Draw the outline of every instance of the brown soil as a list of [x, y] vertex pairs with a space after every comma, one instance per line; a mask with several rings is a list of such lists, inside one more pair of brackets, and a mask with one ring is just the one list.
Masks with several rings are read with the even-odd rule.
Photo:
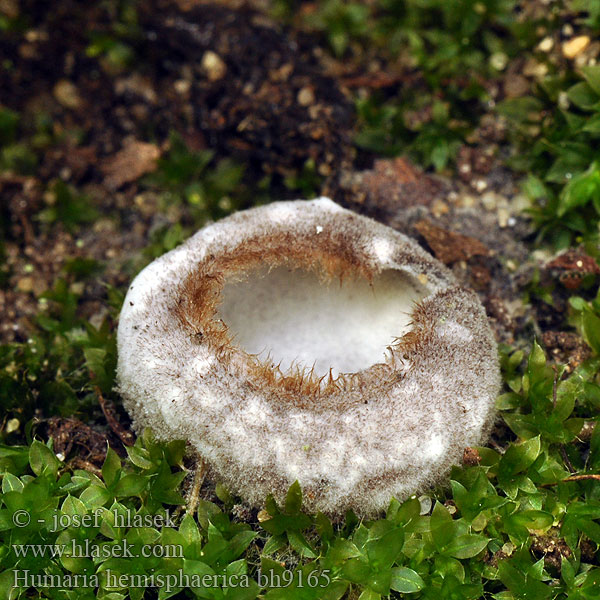
[[[535, 267], [525, 243], [533, 232], [521, 215], [515, 179], [500, 163], [498, 148], [505, 138], [502, 120], [488, 114], [458, 157], [458, 176], [450, 178], [425, 174], [404, 158], [372, 161], [368, 156], [357, 157], [352, 142], [356, 124], [352, 98], [357, 89], [409, 85], [419, 74], [370, 73], [364, 64], [345, 65], [324, 55], [322, 40], [273, 22], [260, 8], [261, 2], [154, 1], [140, 4], [139, 23], [125, 37], [136, 59], [124, 70], [86, 52], [93, 34], [113, 35], [114, 16], [106, 13], [106, 3], [65, 0], [52, 3], [24, 0], [17, 7], [29, 22], [23, 30], [0, 37], [0, 56], [9, 58], [10, 68], [0, 68], [0, 104], [22, 114], [25, 132], [34, 132], [36, 116], [48, 114], [57, 142], [43, 153], [34, 176], [0, 175], [1, 219], [6, 223], [5, 247], [8, 281], [0, 290], [0, 341], [26, 341], [39, 308], [39, 295], [51, 287], [67, 261], [77, 257], [95, 258], [105, 266], [101, 281], [92, 277], [81, 284], [80, 315], [98, 322], [106, 312], [106, 282], [122, 290], [140, 265], [139, 255], [156, 229], [167, 223], [195, 224], [185, 206], [174, 205], [162, 210], [154, 194], [139, 179], [155, 168], [156, 159], [168, 150], [170, 132], [178, 131], [191, 151], [211, 149], [218, 158], [233, 158], [245, 166], [245, 180], [249, 188], [269, 177], [269, 198], [277, 199], [291, 196], [283, 180], [302, 171], [308, 161], [325, 180], [322, 191], [342, 203], [412, 236], [449, 265], [459, 279], [479, 292], [500, 340], [523, 347], [530, 343], [532, 331], [555, 330], [564, 319], [566, 290], [557, 287], [554, 307], [539, 302], [527, 307], [518, 300], [531, 281]], [[40, 212], [56, 202], [47, 186], [58, 179], [86, 193], [101, 215], [90, 224], [70, 230], [59, 222], [49, 227], [38, 219]], [[558, 345], [566, 361], [570, 347]]]

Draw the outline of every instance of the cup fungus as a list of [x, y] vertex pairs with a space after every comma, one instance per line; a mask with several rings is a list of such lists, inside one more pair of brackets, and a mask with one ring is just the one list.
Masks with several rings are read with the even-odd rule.
[[150, 425], [161, 439], [187, 439], [214, 475], [255, 506], [271, 492], [280, 500], [295, 479], [302, 485], [306, 507], [338, 516], [350, 507], [363, 516], [384, 508], [393, 495], [400, 499], [440, 481], [462, 456], [464, 447], [483, 442], [491, 429], [500, 381], [496, 343], [476, 293], [458, 286], [450, 271], [406, 236], [323, 198], [312, 201], [281, 202], [240, 212], [200, 230], [185, 243], [151, 263], [135, 279], [126, 297], [118, 329], [118, 387], [136, 428]]

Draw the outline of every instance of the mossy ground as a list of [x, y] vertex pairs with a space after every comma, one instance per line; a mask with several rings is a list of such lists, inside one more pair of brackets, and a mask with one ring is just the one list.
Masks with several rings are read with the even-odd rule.
[[[85, 2], [0, 1], [0, 348], [0, 473], [0, 597], [121, 598], [378, 598], [597, 598], [600, 592], [600, 429], [595, 426], [600, 406], [600, 303], [597, 277], [600, 170], [596, 148], [600, 134], [600, 2], [489, 0], [458, 2], [407, 0], [291, 2], [225, 2], [216, 7], [192, 1], [139, 3], [129, 1]], [[192, 483], [183, 443], [157, 444], [149, 431], [134, 441], [114, 387], [116, 321], [127, 285], [139, 269], [207, 222], [244, 207], [285, 197], [309, 196], [322, 192], [416, 236], [429, 250], [442, 252], [457, 275], [479, 292], [501, 341], [505, 389], [498, 401], [500, 418], [489, 446], [465, 451], [464, 465], [455, 467], [448, 486], [400, 504], [394, 500], [381, 519], [360, 523], [350, 512], [339, 524], [301, 511], [301, 490], [293, 485], [284, 507], [269, 500], [258, 513], [215, 483], [204, 481], [198, 513], [184, 517], [183, 496]], [[13, 590], [14, 569], [64, 577], [77, 574], [98, 574], [98, 586], [69, 590], [51, 583]], [[17, 555], [22, 546], [85, 543], [107, 550], [94, 557]], [[175, 526], [117, 527], [114, 514], [164, 515], [169, 510]], [[181, 548], [182, 556], [118, 557], [115, 549], [125, 540], [134, 547]], [[167, 586], [164, 577], [180, 573], [221, 578], [216, 585], [191, 589]], [[107, 572], [156, 576], [156, 587], [109, 587]], [[106, 511], [91, 526], [52, 527], [56, 517], [92, 515], [98, 508]], [[568, 248], [571, 253], [549, 263], [556, 251]], [[238, 30], [241, 47], [226, 46]], [[409, 158], [372, 164], [398, 154]]]

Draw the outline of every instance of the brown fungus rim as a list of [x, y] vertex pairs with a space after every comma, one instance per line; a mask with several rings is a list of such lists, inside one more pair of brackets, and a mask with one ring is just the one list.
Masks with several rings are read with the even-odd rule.
[[356, 246], [346, 233], [334, 232], [318, 236], [293, 234], [286, 231], [247, 238], [235, 246], [218, 254], [207, 254], [184, 279], [175, 293], [171, 309], [181, 327], [192, 339], [207, 346], [221, 364], [227, 364], [237, 377], [243, 376], [251, 391], [259, 391], [279, 403], [292, 404], [297, 408], [327, 409], [333, 406], [338, 410], [351, 403], [353, 392], [360, 392], [360, 403], [373, 401], [389, 392], [404, 379], [413, 354], [426, 346], [433, 327], [427, 325], [427, 303], [434, 296], [441, 300], [452, 288], [427, 295], [414, 305], [409, 330], [387, 347], [385, 362], [376, 363], [365, 369], [357, 372], [318, 376], [313, 369], [300, 365], [284, 370], [269, 358], [261, 359], [237, 346], [226, 323], [217, 315], [223, 289], [229, 279], [251, 276], [253, 271], [265, 265], [271, 268], [282, 266], [316, 272], [323, 284], [338, 278], [340, 286], [347, 277], [362, 277], [371, 283], [384, 269], [365, 262], [364, 249]]

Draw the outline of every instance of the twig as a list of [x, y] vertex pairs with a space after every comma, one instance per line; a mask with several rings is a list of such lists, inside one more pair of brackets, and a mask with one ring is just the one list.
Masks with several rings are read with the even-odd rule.
[[135, 442], [135, 437], [133, 433], [122, 426], [115, 416], [112, 406], [109, 407], [98, 386], [95, 386], [95, 390], [98, 397], [98, 401], [109, 426], [125, 446], [133, 446]]
[[199, 503], [199, 498], [200, 492], [207, 470], [206, 465], [202, 459], [198, 456], [196, 464], [196, 467], [192, 486], [186, 497], [186, 513], [189, 514], [194, 515]]
[[600, 481], [600, 474], [582, 474], [580, 475], [572, 475], [560, 481], [556, 482], [541, 484], [541, 487], [549, 487], [554, 485], [558, 485], [559, 483], [576, 481], [587, 480], [596, 480]]

